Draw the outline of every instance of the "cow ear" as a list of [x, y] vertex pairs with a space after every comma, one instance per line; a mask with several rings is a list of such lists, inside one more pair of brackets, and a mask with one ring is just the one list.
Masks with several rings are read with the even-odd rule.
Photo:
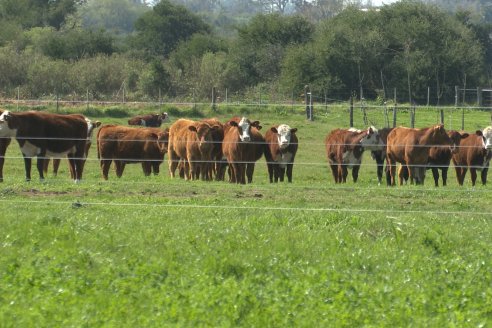
[[250, 125], [253, 126], [259, 130], [261, 129], [260, 122], [261, 121], [253, 121], [255, 122], [251, 122]]
[[460, 134], [462, 139], [469, 137], [469, 133], [465, 133], [467, 132], [463, 133]]
[[93, 122], [94, 127], [96, 128], [100, 126], [101, 126], [102, 123], [100, 121], [97, 121]]
[[293, 133], [297, 132], [298, 129], [297, 128], [293, 128], [289, 131], [291, 131], [291, 133]]
[[258, 129], [256, 130], [261, 130], [262, 128], [262, 126], [260, 125], [256, 125], [258, 126], [254, 126]]
[[238, 123], [232, 120], [227, 123], [231, 126], [233, 126], [237, 127], [238, 125]]
[[483, 136], [483, 134], [481, 130], [477, 130], [476, 133], [477, 136]]
[[197, 128], [193, 125], [190, 125], [188, 128], [190, 131], [197, 132]]
[[273, 133], [277, 133], [278, 135], [278, 131], [275, 127], [271, 127], [271, 129], [270, 129]]

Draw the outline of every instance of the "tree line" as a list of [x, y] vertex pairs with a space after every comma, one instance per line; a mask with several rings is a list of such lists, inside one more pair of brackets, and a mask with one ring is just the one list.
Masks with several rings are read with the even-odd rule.
[[[312, 93], [334, 99], [345, 100], [353, 94], [361, 98], [384, 100], [393, 98], [394, 90], [398, 90], [398, 101], [423, 103], [432, 89], [432, 103], [441, 104], [454, 102], [455, 86], [490, 86], [492, 73], [492, 25], [471, 11], [461, 10], [451, 13], [433, 4], [407, 0], [377, 8], [363, 10], [360, 5], [340, 6], [315, 17], [307, 10], [317, 4], [334, 5], [335, 1], [235, 1], [257, 9], [251, 17], [232, 12], [234, 1], [177, 1], [161, 0], [151, 6], [143, 0], [0, 0], [0, 91], [5, 98], [18, 93], [23, 97], [36, 98], [58, 95], [64, 97], [82, 97], [90, 90], [92, 98], [103, 99], [124, 93], [126, 99], [153, 100], [159, 97], [179, 97], [183, 99], [209, 100], [212, 87], [237, 95], [247, 95], [261, 91], [265, 97], [299, 97], [308, 84]], [[220, 11], [212, 6], [221, 3]], [[240, 13], [250, 13], [245, 9]]]

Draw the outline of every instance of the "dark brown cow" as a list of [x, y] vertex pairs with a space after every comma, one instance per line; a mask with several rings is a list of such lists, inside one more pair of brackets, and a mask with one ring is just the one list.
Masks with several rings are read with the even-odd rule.
[[230, 175], [230, 182], [245, 184], [247, 175], [248, 181], [251, 184], [253, 175], [255, 162], [264, 154], [265, 144], [264, 139], [258, 131], [261, 127], [258, 121], [251, 122], [250, 120], [244, 117], [240, 119], [237, 116], [226, 123], [224, 129], [224, 140], [222, 144], [222, 149], [223, 153], [226, 158], [229, 165]]
[[284, 180], [285, 173], [287, 170], [287, 176], [288, 182], [292, 183], [292, 177], [293, 165], [298, 146], [298, 139], [296, 135], [297, 128], [291, 128], [287, 124], [282, 124], [271, 128], [266, 132], [265, 137], [266, 144], [265, 151], [270, 183], [276, 182], [277, 183], [279, 179], [282, 183]]
[[371, 156], [376, 162], [377, 166], [377, 170], [378, 184], [380, 185], [382, 182], [383, 172], [385, 172], [387, 185], [391, 185], [391, 177], [388, 165], [384, 170], [384, 164], [386, 161], [386, 151], [387, 137], [389, 133], [394, 129], [392, 128], [381, 128], [383, 129], [378, 129], [378, 131], [380, 142], [380, 147], [376, 147], [375, 150], [371, 150]]
[[152, 114], [140, 115], [133, 117], [132, 118], [128, 120], [128, 124], [131, 125], [138, 125], [146, 127], [160, 127], [162, 123], [168, 119], [168, 114], [165, 112], [161, 114]]
[[108, 181], [108, 176], [110, 165], [114, 160], [117, 178], [121, 178], [126, 164], [141, 163], [143, 171], [145, 176], [149, 176], [153, 172], [156, 176], [159, 172], [159, 165], [163, 162], [165, 154], [167, 151], [167, 143], [169, 135], [169, 131], [164, 131], [157, 128], [138, 128], [115, 125], [104, 125], [99, 130], [97, 136], [97, 148], [103, 179]]
[[[88, 127], [87, 140], [85, 148], [83, 165], [85, 166], [85, 162], [88, 156], [89, 150], [92, 144], [92, 138], [94, 130], [98, 128], [102, 123], [99, 121], [92, 121], [84, 116], [77, 114], [73, 115], [79, 115], [79, 117], [87, 121]], [[53, 176], [57, 176], [61, 160], [61, 158], [53, 158]], [[47, 175], [50, 161], [49, 157], [45, 161], [43, 170], [45, 175]], [[70, 171], [71, 178], [74, 179], [74, 172]]]
[[[451, 147], [452, 152], [456, 150], [456, 145], [448, 135], [443, 125], [437, 125], [433, 127], [420, 129], [401, 127], [394, 128], [388, 135], [387, 142], [387, 162], [390, 166], [391, 182], [392, 186], [396, 184], [396, 164], [397, 162], [407, 166], [411, 183], [415, 180], [416, 184], [424, 184], [426, 167], [429, 160], [430, 148], [434, 146], [440, 146]], [[402, 170], [400, 170], [399, 180], [401, 186], [404, 179]]]
[[212, 134], [213, 131], [218, 129], [218, 126], [211, 126], [204, 122], [200, 122], [184, 119], [180, 119], [171, 125], [169, 135], [169, 169], [170, 175], [174, 178], [176, 168], [180, 165], [184, 165], [184, 175], [187, 180], [193, 179], [194, 180], [201, 178], [203, 180], [209, 180], [208, 172], [212, 160], [212, 154], [214, 150], [214, 144]]
[[31, 165], [33, 157], [37, 157], [37, 167], [41, 181], [44, 179], [43, 167], [45, 158], [66, 155], [68, 156], [71, 169], [74, 173], [76, 183], [82, 178], [83, 168], [83, 160], [88, 129], [87, 122], [76, 115], [63, 115], [34, 111], [15, 113], [4, 111], [0, 116], [0, 137], [16, 137], [24, 157], [26, 176], [27, 181], [31, 181]]
[[452, 157], [453, 163], [455, 167], [458, 184], [463, 185], [467, 170], [470, 170], [472, 186], [475, 186], [477, 175], [477, 170], [481, 171], [481, 181], [484, 186], [486, 183], [489, 164], [492, 157], [492, 127], [486, 127], [483, 131], [477, 130], [475, 134], [471, 134], [462, 140], [458, 151]]
[[213, 165], [209, 165], [208, 176], [208, 180], [212, 180], [215, 175], [215, 180], [220, 181], [224, 179], [224, 173], [227, 162], [223, 160], [222, 146], [222, 142], [224, 137], [224, 126], [217, 118], [213, 118], [201, 120], [211, 126], [216, 126], [216, 128], [212, 130], [213, 149], [212, 152], [211, 157], [213, 161]]
[[[9, 145], [10, 145], [11, 139], [10, 137], [0, 137], [0, 182], [3, 182], [3, 169], [5, 158], [6, 151]], [[0, 110], [0, 115], [5, 111], [1, 110]]]
[[337, 183], [345, 183], [348, 173], [348, 168], [352, 168], [352, 173], [353, 181], [357, 183], [359, 169], [361, 164], [363, 153], [365, 149], [371, 149], [375, 147], [380, 147], [379, 135], [373, 127], [369, 127], [368, 129], [363, 131], [354, 129], [336, 129], [330, 132], [325, 139], [325, 144], [328, 161], [336, 184]]

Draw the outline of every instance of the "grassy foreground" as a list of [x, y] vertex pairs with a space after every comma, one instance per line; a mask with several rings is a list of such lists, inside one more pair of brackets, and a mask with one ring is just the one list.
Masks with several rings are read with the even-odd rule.
[[[24, 170], [18, 147], [15, 142], [9, 148], [4, 172], [5, 182], [0, 185], [0, 226], [0, 321], [4, 327], [103, 326], [109, 327], [176, 326], [312, 327], [327, 326], [419, 326], [432, 327], [453, 326], [486, 327], [492, 323], [492, 199], [490, 185], [471, 188], [468, 175], [465, 187], [458, 187], [451, 167], [448, 188], [434, 188], [429, 176], [424, 187], [408, 186], [392, 188], [377, 185], [375, 165], [366, 153], [359, 182], [338, 186], [334, 184], [327, 168], [322, 138], [334, 127], [346, 127], [346, 113], [341, 109], [328, 111], [314, 122], [306, 122], [301, 113], [276, 111], [249, 114], [267, 128], [272, 124], [286, 122], [299, 129], [300, 148], [296, 161], [293, 184], [272, 185], [268, 184], [264, 160], [258, 162], [253, 185], [239, 186], [224, 183], [188, 182], [169, 179], [164, 162], [159, 176], [144, 178], [139, 165], [129, 166], [118, 181], [112, 171], [108, 182], [102, 182], [94, 148], [87, 163], [84, 182], [77, 186], [69, 181], [65, 162], [58, 177], [49, 177], [45, 183], [23, 181]], [[470, 116], [466, 130], [473, 131], [488, 121], [489, 113], [477, 112]], [[435, 123], [435, 113], [419, 116], [421, 126]], [[100, 117], [104, 123], [123, 123], [126, 118]], [[231, 113], [217, 113], [224, 120]]]

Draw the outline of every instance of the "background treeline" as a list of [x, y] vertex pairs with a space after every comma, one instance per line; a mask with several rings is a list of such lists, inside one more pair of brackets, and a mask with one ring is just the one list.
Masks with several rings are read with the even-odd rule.
[[305, 85], [309, 85], [313, 94], [323, 99], [345, 100], [352, 94], [382, 101], [392, 97], [397, 89], [398, 101], [425, 103], [430, 89], [431, 104], [454, 103], [455, 86], [462, 88], [492, 85], [492, 6], [484, 0], [467, 1], [466, 6], [448, 0], [427, 2], [402, 1], [375, 9], [370, 2], [283, 0], [268, 1], [240, 0], [192, 0], [147, 2], [139, 0], [0, 0], [0, 92], [3, 97], [41, 98], [59, 96], [65, 98], [84, 99], [88, 91], [92, 99], [156, 100], [170, 98], [184, 100], [210, 100], [212, 87], [216, 88], [216, 95], [230, 99], [246, 97], [253, 100], [259, 93], [265, 101], [298, 99], [303, 92]]

